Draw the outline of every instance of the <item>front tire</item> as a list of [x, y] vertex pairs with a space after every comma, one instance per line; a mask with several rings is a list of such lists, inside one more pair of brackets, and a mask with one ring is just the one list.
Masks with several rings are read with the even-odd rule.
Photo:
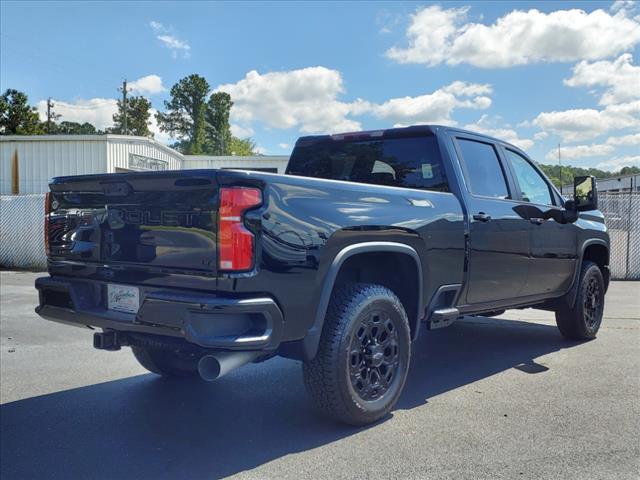
[[581, 269], [576, 299], [573, 307], [563, 306], [555, 312], [557, 326], [564, 337], [570, 340], [589, 340], [595, 338], [601, 325], [604, 309], [604, 295], [605, 289], [603, 275], [598, 265], [590, 261], [584, 261]]
[[321, 336], [318, 353], [314, 359], [304, 363], [303, 370], [305, 387], [319, 409], [328, 416], [342, 422], [354, 425], [366, 425], [381, 419], [392, 409], [401, 394], [408, 372], [411, 350], [410, 331], [407, 315], [398, 297], [390, 290], [382, 286], [370, 284], [344, 284], [333, 292]]
[[137, 361], [145, 368], [153, 373], [167, 377], [180, 377], [182, 378], [195, 376], [199, 373], [197, 367], [199, 358], [195, 355], [183, 352], [165, 349], [160, 349], [136, 346], [132, 346], [132, 351]]

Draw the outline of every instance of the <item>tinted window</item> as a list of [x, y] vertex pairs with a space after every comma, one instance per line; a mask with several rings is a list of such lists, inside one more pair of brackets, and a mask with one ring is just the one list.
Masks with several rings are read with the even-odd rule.
[[506, 198], [509, 196], [505, 178], [495, 148], [490, 144], [464, 139], [458, 139], [458, 144], [462, 153], [463, 159], [466, 169], [466, 178], [470, 190], [473, 194], [491, 197]]
[[553, 205], [551, 194], [548, 184], [534, 167], [522, 156], [510, 150], [506, 150], [508, 159], [511, 163], [521, 191], [523, 200], [532, 203], [547, 205]]
[[235, 166], [233, 167], [224, 167], [221, 169], [226, 170], [243, 170], [256, 171], [270, 173], [278, 173], [278, 169], [274, 167], [249, 167]]
[[296, 146], [293, 152], [287, 168], [287, 174], [374, 184], [441, 191], [448, 191], [436, 138], [432, 136], [359, 141], [326, 139]]

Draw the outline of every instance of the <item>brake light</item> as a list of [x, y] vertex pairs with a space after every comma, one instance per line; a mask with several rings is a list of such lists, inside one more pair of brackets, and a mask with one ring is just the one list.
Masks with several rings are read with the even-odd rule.
[[45, 196], [44, 215], [45, 216], [44, 221], [44, 240], [45, 252], [46, 256], [50, 256], [49, 233], [49, 224], [50, 220], [49, 219], [51, 211], [51, 195], [48, 191]]
[[238, 187], [222, 187], [220, 191], [220, 200], [218, 230], [218, 265], [221, 270], [234, 271], [250, 270], [254, 263], [254, 234], [244, 227], [243, 215], [246, 210], [261, 204], [262, 200], [261, 192], [258, 188]]

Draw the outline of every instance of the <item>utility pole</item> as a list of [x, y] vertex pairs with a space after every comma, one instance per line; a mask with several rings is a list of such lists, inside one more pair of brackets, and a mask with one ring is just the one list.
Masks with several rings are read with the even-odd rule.
[[127, 82], [126, 78], [123, 82], [122, 89], [121, 87], [122, 92], [122, 96], [123, 118], [122, 123], [123, 133], [125, 135], [127, 135], [128, 130], [127, 125]]
[[52, 109], [54, 106], [50, 96], [47, 100], [47, 134], [51, 134]]
[[559, 172], [559, 177], [560, 185], [561, 195], [563, 195], [563, 182], [562, 171], [561, 156], [560, 143], [558, 143], [558, 152]]

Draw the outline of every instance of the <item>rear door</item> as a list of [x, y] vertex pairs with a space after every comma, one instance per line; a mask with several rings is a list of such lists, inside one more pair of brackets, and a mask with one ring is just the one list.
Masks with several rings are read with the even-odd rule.
[[515, 209], [519, 204], [515, 199], [508, 178], [510, 172], [502, 165], [497, 145], [483, 138], [469, 135], [456, 134], [455, 141], [457, 154], [460, 159], [466, 185], [466, 200], [470, 220], [467, 304], [480, 304], [488, 302], [497, 302], [522, 296], [527, 279], [529, 264], [529, 222], [519, 215]]
[[557, 196], [548, 182], [528, 158], [513, 149], [505, 147], [503, 151], [519, 190], [516, 194], [522, 203], [521, 212], [529, 220], [531, 264], [525, 294], [532, 295], [562, 292], [568, 289], [573, 278], [577, 256], [577, 227], [572, 223], [562, 223], [562, 207]]
[[51, 186], [51, 212], [49, 218], [49, 243], [51, 260], [72, 261], [88, 264], [156, 267], [161, 271], [171, 271], [216, 273], [216, 256], [217, 188], [215, 171], [196, 170], [187, 172], [133, 173], [55, 178]]

